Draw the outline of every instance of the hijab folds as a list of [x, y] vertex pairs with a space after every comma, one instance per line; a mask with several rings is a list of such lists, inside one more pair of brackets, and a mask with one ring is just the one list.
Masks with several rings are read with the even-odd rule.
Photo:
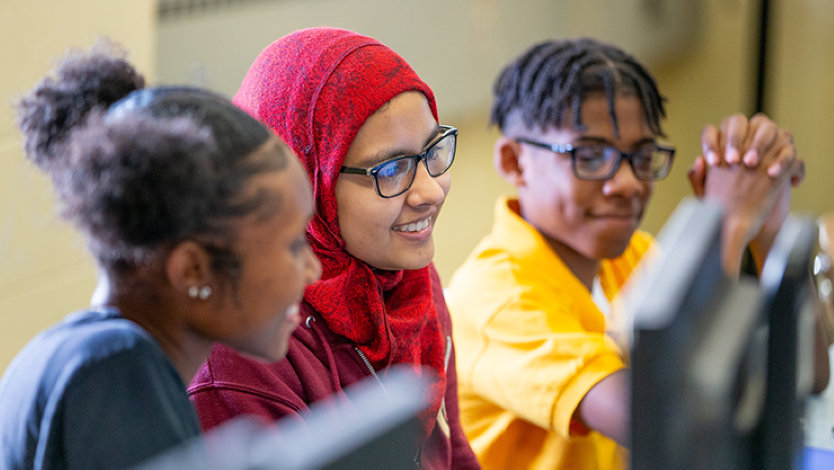
[[423, 93], [436, 120], [437, 112], [433, 92], [397, 53], [375, 40], [347, 30], [323, 27], [300, 30], [277, 40], [263, 50], [252, 65], [234, 99], [235, 103], [276, 132], [300, 158], [311, 179], [317, 211], [307, 228], [308, 239], [322, 266], [321, 280], [305, 288], [304, 301], [319, 314], [330, 330], [352, 341], [378, 370], [395, 363], [412, 365], [419, 375], [425, 366], [437, 376], [429, 388], [428, 405], [423, 421], [429, 431], [432, 427], [445, 392], [444, 343], [437, 310], [446, 308], [443, 298], [433, 298], [431, 283], [433, 264], [418, 270], [385, 271], [376, 269], [347, 252], [339, 229], [335, 188], [341, 166], [352, 142], [365, 121], [384, 104], [401, 93], [414, 90]]

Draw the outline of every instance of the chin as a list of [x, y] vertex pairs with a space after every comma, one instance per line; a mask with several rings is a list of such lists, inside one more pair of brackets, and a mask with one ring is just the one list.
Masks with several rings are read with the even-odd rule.
[[619, 241], [609, 243], [602, 247], [598, 252], [599, 255], [596, 259], [612, 259], [620, 257], [625, 251], [629, 245], [630, 239], [623, 242]]
[[430, 250], [423, 249], [418, 252], [411, 250], [404, 256], [388, 259], [384, 266], [373, 266], [376, 268], [390, 271], [409, 270], [414, 270], [421, 269], [427, 266], [432, 262], [434, 253], [434, 247], [432, 246]]
[[260, 360], [265, 362], [272, 363], [277, 362], [285, 358], [288, 350], [288, 345], [285, 341], [283, 344], [277, 345], [269, 350], [262, 353], [258, 353], [257, 356]]
[[288, 350], [288, 342], [284, 342], [273, 351], [270, 351], [269, 357], [264, 358], [271, 362], [277, 362], [282, 360], [286, 357]]
[[264, 347], [260, 346], [244, 345], [238, 346], [230, 345], [242, 355], [249, 358], [262, 362], [271, 363], [280, 361], [286, 356], [288, 349], [288, 340], [277, 342], [275, 342]]
[[[402, 269], [416, 270], [424, 268], [432, 262], [433, 256], [428, 256], [426, 257], [421, 257], [420, 259], [416, 259], [409, 263], [407, 267], [403, 267]], [[432, 254], [433, 255], [433, 251]]]

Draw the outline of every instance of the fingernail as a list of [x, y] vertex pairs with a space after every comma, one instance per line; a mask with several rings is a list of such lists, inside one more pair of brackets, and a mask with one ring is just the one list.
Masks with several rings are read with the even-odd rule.
[[712, 166], [714, 166], [718, 164], [718, 158], [717, 154], [713, 151], [709, 151], [707, 154], [707, 162]]
[[727, 152], [725, 156], [727, 163], [734, 164], [739, 162], [740, 157], [738, 151], [734, 148], [730, 148]]
[[744, 160], [745, 165], [750, 166], [755, 166], [758, 162], [758, 155], [756, 151], [754, 150], [749, 150], [745, 155], [743, 160]]
[[772, 177], [776, 177], [777, 176], [781, 173], [782, 167], [781, 163], [776, 163], [769, 168], [768, 169], [768, 175]]

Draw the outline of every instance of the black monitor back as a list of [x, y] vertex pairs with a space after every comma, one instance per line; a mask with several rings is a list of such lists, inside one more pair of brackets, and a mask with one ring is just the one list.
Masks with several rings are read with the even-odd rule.
[[371, 377], [346, 389], [346, 396], [338, 396], [331, 400], [314, 404], [302, 420], [287, 418], [269, 427], [254, 418], [240, 417], [216, 428], [145, 463], [135, 470], [180, 470], [184, 469], [217, 470], [327, 470], [415, 468], [415, 459], [419, 458], [418, 436], [420, 431], [418, 414], [425, 406], [425, 382], [407, 369], [394, 367], [388, 370], [380, 381]]
[[658, 236], [659, 254], [647, 262], [631, 302], [634, 325], [631, 359], [632, 376], [631, 469], [729, 469], [798, 468], [801, 451], [801, 432], [798, 428], [807, 366], [811, 339], [808, 321], [802, 307], [807, 296], [808, 267], [815, 233], [812, 220], [788, 218], [773, 246], [759, 286], [744, 277], [736, 283], [726, 278], [721, 268], [720, 248], [721, 210], [702, 202], [684, 201]]
[[[757, 317], [755, 286], [745, 282], [735, 285], [723, 273], [720, 254], [721, 210], [716, 206], [687, 199], [676, 210], [659, 235], [657, 253], [643, 266], [630, 308], [634, 317], [634, 329], [631, 356], [632, 380], [631, 411], [631, 469], [707, 469], [739, 468], [739, 449], [748, 445], [734, 422], [739, 392], [737, 375], [755, 339], [753, 334]], [[753, 374], [751, 383], [764, 381], [764, 365], [759, 363], [759, 370]]]
[[813, 365], [814, 317], [810, 279], [810, 268], [817, 244], [817, 226], [811, 218], [789, 217], [783, 225], [772, 247], [761, 276], [762, 313], [768, 326], [767, 361], [768, 366], [764, 410], [754, 436], [753, 468], [769, 470], [801, 469], [803, 431], [801, 424], [806, 399], [812, 387]]

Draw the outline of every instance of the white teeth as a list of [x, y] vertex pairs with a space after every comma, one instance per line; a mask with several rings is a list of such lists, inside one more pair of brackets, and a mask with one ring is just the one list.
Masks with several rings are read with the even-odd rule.
[[404, 232], [415, 232], [423, 230], [429, 227], [429, 219], [425, 219], [422, 221], [394, 227], [394, 230]]

